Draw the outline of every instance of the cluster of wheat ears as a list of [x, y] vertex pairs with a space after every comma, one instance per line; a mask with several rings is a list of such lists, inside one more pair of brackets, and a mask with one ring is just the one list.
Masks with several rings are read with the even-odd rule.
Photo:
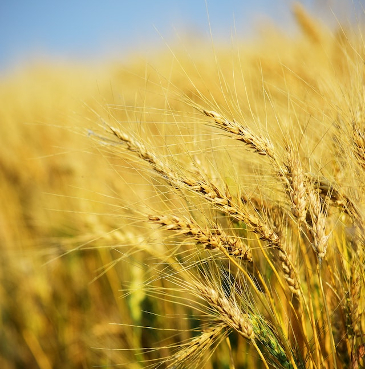
[[261, 28], [255, 42], [233, 39], [230, 45], [209, 42], [170, 46], [150, 58], [148, 64], [134, 57], [126, 66], [114, 62], [101, 67], [40, 65], [0, 81], [0, 205], [0, 368], [83, 368], [93, 366], [139, 368], [264, 368], [357, 369], [365, 366], [365, 254], [365, 46], [363, 25], [321, 24], [298, 5], [294, 9], [298, 32], [283, 31], [268, 25]]
[[[364, 203], [365, 183], [364, 46], [360, 38], [340, 27], [337, 35], [328, 35], [313, 22], [300, 7], [296, 14], [304, 36], [291, 67], [290, 57], [274, 62], [268, 54], [254, 59], [259, 71], [253, 79], [245, 75], [245, 64], [250, 57], [238, 56], [238, 69], [233, 66], [231, 76], [224, 75], [222, 64], [216, 59], [217, 90], [204, 89], [204, 81], [198, 86], [184, 66], [180, 65], [184, 79], [189, 79], [190, 90], [181, 94], [177, 98], [170, 79], [164, 87], [165, 106], [156, 121], [155, 112], [144, 107], [138, 118], [118, 119], [118, 111], [128, 116], [130, 107], [108, 106], [106, 113], [98, 113], [100, 127], [89, 132], [123, 184], [114, 197], [119, 200], [106, 238], [122, 255], [119, 260], [128, 260], [127, 265], [134, 263], [144, 272], [145, 280], [126, 288], [124, 297], [135, 304], [134, 308], [143, 310], [144, 318], [137, 319], [141, 345], [136, 354], [146, 367], [193, 368], [209, 362], [214, 352], [224, 345], [225, 367], [306, 368], [358, 368], [364, 365], [365, 345], [364, 295], [361, 291], [365, 281], [364, 259], [365, 227]], [[164, 332], [154, 340], [147, 331], [152, 329]]]

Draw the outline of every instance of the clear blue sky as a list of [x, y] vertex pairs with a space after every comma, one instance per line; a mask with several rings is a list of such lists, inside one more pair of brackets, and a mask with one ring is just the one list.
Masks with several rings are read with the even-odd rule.
[[[167, 42], [173, 42], [177, 34], [197, 33], [201, 37], [210, 37], [205, 0], [42, 0], [0, 0], [0, 73], [10, 69], [19, 64], [25, 64], [39, 55], [55, 59], [70, 60], [98, 60], [113, 55], [124, 56], [135, 50], [151, 49], [162, 42], [158, 31]], [[248, 36], [261, 15], [267, 15], [279, 24], [286, 25], [290, 23], [290, 0], [207, 0], [214, 40], [230, 39], [235, 18], [238, 35]], [[321, 15], [321, 3], [338, 3], [345, 0], [302, 0], [310, 12]], [[353, 0], [357, 4], [363, 4], [365, 0]]]

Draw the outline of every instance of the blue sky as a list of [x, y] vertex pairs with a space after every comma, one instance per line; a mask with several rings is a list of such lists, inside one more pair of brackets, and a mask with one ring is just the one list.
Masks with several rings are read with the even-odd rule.
[[[38, 57], [46, 57], [58, 60], [99, 60], [114, 56], [123, 57], [135, 51], [149, 50], [163, 44], [162, 38], [172, 44], [178, 35], [195, 34], [202, 38], [209, 36], [208, 16], [204, 0], [88, 0], [0, 0], [0, 72], [13, 69], [16, 65], [25, 65]], [[283, 26], [290, 26], [290, 0], [207, 0], [210, 20], [214, 39], [220, 41], [229, 40], [235, 21], [238, 37], [251, 37], [255, 25], [265, 15]], [[308, 10], [321, 17], [322, 8], [321, 3], [341, 3], [341, 0], [302, 0]], [[357, 3], [364, 3], [365, 0], [352, 0]]]

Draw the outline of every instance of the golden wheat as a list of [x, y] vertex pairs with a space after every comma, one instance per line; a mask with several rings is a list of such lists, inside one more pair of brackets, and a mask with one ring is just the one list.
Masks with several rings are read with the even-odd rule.
[[[70, 368], [117, 365], [133, 368], [282, 368], [293, 369], [346, 368], [357, 369], [364, 366], [365, 347], [364, 284], [364, 207], [365, 201], [364, 46], [361, 33], [339, 26], [334, 36], [297, 4], [293, 12], [304, 37], [289, 38], [272, 30], [258, 45], [240, 47], [234, 52], [216, 47], [211, 58], [205, 50], [202, 56], [179, 51], [157, 58], [158, 69], [133, 62], [130, 75], [116, 64], [99, 75], [98, 89], [92, 89], [85, 71], [34, 70], [2, 83], [0, 93], [2, 100], [0, 133], [7, 138], [0, 150], [1, 221], [0, 240], [4, 246], [1, 277], [2, 345], [0, 352], [1, 367], [62, 367], [66, 361]], [[59, 97], [72, 94], [66, 79], [74, 81], [71, 90], [85, 101], [83, 107]], [[110, 88], [110, 82], [126, 93], [119, 101]], [[51, 79], [53, 88], [46, 92], [40, 87]], [[51, 125], [33, 126], [22, 123], [41, 121]], [[30, 86], [38, 86], [40, 94], [29, 93]], [[90, 98], [90, 91], [101, 98]]]

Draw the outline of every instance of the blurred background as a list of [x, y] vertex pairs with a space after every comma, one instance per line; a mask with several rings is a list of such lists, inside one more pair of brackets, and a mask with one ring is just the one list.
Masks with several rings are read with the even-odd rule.
[[[164, 43], [176, 43], [179, 39], [210, 40], [210, 26], [215, 43], [230, 42], [232, 35], [236, 38], [252, 37], [257, 27], [270, 20], [287, 30], [294, 30], [294, 23], [290, 11], [292, 0], [265, 0], [249, 1], [229, 0], [225, 1], [207, 0], [168, 1], [164, 0], [148, 1], [115, 0], [95, 1], [80, 0], [76, 1], [66, 0], [61, 2], [41, 0], [29, 1], [21, 0], [15, 1], [5, 0], [0, 2], [0, 74], [38, 60], [77, 61], [86, 62], [117, 58], [122, 59], [132, 52], [144, 55], [164, 47]], [[346, 1], [334, 0], [302, 0], [303, 5], [312, 14], [332, 25], [338, 21], [345, 22], [353, 22], [364, 13], [360, 10], [365, 2], [361, 0]]]

